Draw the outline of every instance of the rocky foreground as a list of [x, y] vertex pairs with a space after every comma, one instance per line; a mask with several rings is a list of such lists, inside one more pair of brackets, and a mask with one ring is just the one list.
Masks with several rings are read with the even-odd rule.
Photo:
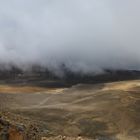
[[70, 88], [54, 89], [41, 88], [37, 87], [33, 88], [27, 87], [24, 84], [24, 87], [8, 85], [4, 85], [0, 86], [0, 110], [0, 140], [140, 140], [140, 80], [133, 81], [129, 81], [109, 83], [93, 85], [85, 84], [81, 84], [74, 86]]
[[82, 138], [81, 136], [75, 137], [69, 137], [60, 135], [58, 136], [53, 136], [47, 137], [43, 136], [43, 129], [41, 132], [41, 128], [35, 123], [30, 120], [24, 118], [13, 114], [7, 111], [5, 112], [1, 112], [0, 115], [0, 140], [91, 140], [87, 138]]
[[38, 125], [34, 122], [26, 118], [24, 118], [18, 115], [15, 115], [7, 111], [5, 112], [1, 112], [0, 115], [0, 140], [33, 140], [37, 139], [39, 140], [41, 136], [41, 132]]

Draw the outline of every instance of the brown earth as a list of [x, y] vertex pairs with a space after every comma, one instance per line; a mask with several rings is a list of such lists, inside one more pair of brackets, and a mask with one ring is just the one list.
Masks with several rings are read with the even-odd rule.
[[59, 135], [66, 136], [67, 139], [77, 139], [80, 134], [82, 139], [115, 140], [140, 140], [140, 81], [138, 80], [133, 81], [128, 81], [109, 83], [93, 85], [80, 84], [70, 88], [62, 89], [52, 89], [26, 86], [22, 87], [18, 86], [12, 86], [4, 85], [0, 86], [0, 104], [1, 110], [7, 110], [15, 115], [19, 115], [35, 122], [39, 123], [40, 127], [43, 131], [41, 133], [42, 137], [47, 137], [48, 140], [55, 139], [57, 140]]

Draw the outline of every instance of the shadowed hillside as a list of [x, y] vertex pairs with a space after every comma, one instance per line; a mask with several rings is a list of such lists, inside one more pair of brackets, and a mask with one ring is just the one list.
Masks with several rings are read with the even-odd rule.
[[13, 66], [8, 70], [2, 69], [0, 71], [0, 83], [12, 84], [29, 85], [45, 87], [59, 88], [66, 87], [70, 87], [73, 85], [81, 83], [95, 84], [100, 83], [118, 81], [129, 80], [136, 79], [140, 79], [140, 71], [132, 70], [118, 70], [104, 69], [102, 73], [87, 73], [77, 72], [73, 72], [67, 68], [65, 67], [67, 66], [63, 65], [61, 67], [61, 75], [57, 74], [52, 71], [48, 70], [47, 68], [43, 68], [39, 66], [34, 66], [28, 70], [24, 71], [23, 70]]

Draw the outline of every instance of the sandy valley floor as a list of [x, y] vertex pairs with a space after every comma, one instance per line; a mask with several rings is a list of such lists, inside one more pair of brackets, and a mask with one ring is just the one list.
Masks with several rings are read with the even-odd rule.
[[0, 85], [0, 106], [2, 110], [7, 109], [16, 115], [20, 115], [26, 117], [39, 123], [44, 131], [44, 137], [48, 137], [48, 132], [50, 137], [61, 135], [69, 137], [78, 137], [79, 135], [84, 138], [104, 140], [140, 140], [140, 81], [127, 81], [110, 83], [93, 85], [80, 84], [69, 88], [52, 89], [36, 87], [24, 86], [24, 87], [8, 85]]

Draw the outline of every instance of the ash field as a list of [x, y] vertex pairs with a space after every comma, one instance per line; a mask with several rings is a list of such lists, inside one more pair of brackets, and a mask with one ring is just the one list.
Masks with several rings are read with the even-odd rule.
[[[113, 82], [104, 83], [96, 84], [77, 84], [70, 87], [58, 87], [60, 88], [52, 87], [44, 87], [29, 85], [11, 84], [1, 83], [0, 88], [0, 105], [1, 113], [0, 115], [2, 119], [15, 126], [20, 125], [24, 126], [26, 132], [27, 131], [31, 134], [32, 129], [28, 129], [29, 125], [37, 127], [38, 131], [36, 131], [40, 137], [34, 140], [39, 140], [41, 137], [47, 140], [61, 139], [72, 140], [76, 139], [89, 140], [140, 140], [140, 80], [125, 80], [127, 81]], [[32, 139], [32, 137], [25, 139]], [[19, 138], [18, 140], [23, 140]]]

